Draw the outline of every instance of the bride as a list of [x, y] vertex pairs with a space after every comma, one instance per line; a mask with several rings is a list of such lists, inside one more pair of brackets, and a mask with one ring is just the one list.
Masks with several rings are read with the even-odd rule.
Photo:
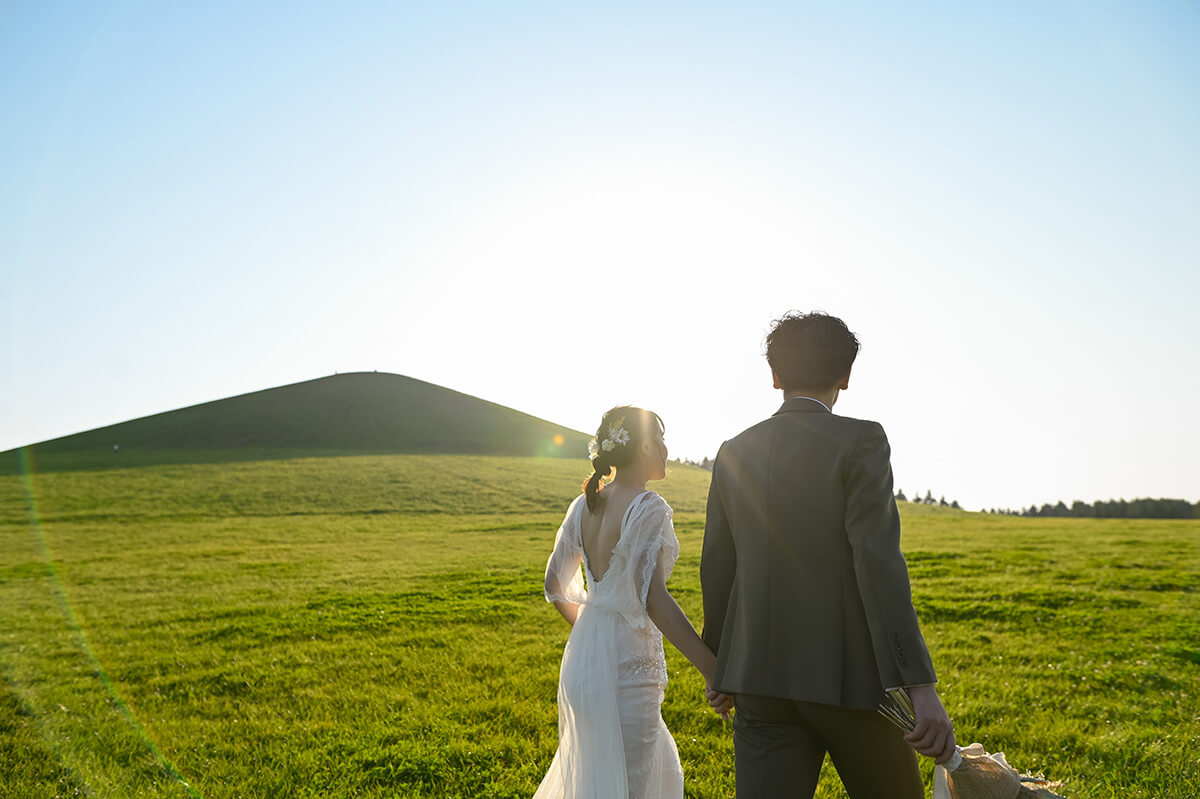
[[[667, 678], [662, 642], [664, 634], [702, 674], [710, 691], [717, 661], [665, 587], [680, 549], [672, 525], [672, 508], [656, 493], [645, 488], [648, 481], [665, 479], [667, 453], [660, 416], [639, 408], [624, 405], [606, 413], [590, 449], [594, 472], [568, 510], [557, 534], [545, 575], [545, 595], [572, 627], [561, 661], [558, 700], [559, 747], [533, 799], [683, 799], [683, 774], [676, 746], [660, 714]], [[719, 694], [710, 703], [727, 719], [733, 701]], [[615, 467], [612, 483], [600, 487]]]

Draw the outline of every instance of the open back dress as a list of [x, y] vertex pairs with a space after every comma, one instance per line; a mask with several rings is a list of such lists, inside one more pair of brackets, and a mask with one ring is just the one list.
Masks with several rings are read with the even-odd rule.
[[587, 509], [583, 494], [573, 500], [559, 529], [546, 568], [546, 600], [579, 604], [581, 608], [567, 640], [561, 662], [558, 692], [559, 745], [549, 769], [533, 799], [683, 799], [683, 774], [676, 745], [662, 718], [661, 709], [667, 678], [661, 633], [647, 615], [646, 600], [652, 576], [661, 567], [664, 579], [669, 577], [679, 552], [669, 504], [653, 491], [644, 491], [633, 499], [625, 513], [607, 571], [597, 581], [582, 546], [581, 521]]

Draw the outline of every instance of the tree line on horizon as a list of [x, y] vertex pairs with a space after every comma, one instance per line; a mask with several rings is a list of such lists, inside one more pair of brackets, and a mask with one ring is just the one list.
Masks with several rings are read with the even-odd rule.
[[[985, 508], [981, 512], [997, 515], [1032, 517], [1115, 518], [1200, 519], [1200, 502], [1192, 503], [1182, 499], [1164, 498], [1138, 498], [1127, 500], [1123, 499], [1099, 500], [1091, 503], [1075, 499], [1069, 507], [1061, 500], [1054, 504], [1033, 505], [1017, 510], [999, 507]], [[913, 503], [962, 509], [957, 500], [947, 501], [944, 495], [934, 500], [931, 490], [927, 490], [923, 498], [919, 492], [914, 492], [913, 499], [909, 500], [903, 490], [897, 490], [894, 498], [898, 501], [909, 501]], [[701, 461], [684, 458], [682, 462], [711, 471], [713, 462], [707, 455]]]
[[961, 509], [961, 507], [957, 500], [947, 502], [943, 494], [938, 500], [934, 500], [932, 493], [929, 489], [923, 498], [919, 495], [919, 492], [915, 492], [912, 500], [908, 500], [903, 490], [897, 490], [895, 497], [896, 501], [910, 501], [916, 504], [922, 504]]
[[1200, 502], [1192, 503], [1182, 499], [1160, 498], [1139, 498], [1128, 500], [1122, 499], [1104, 501], [1098, 500], [1094, 504], [1075, 499], [1069, 507], [1061, 500], [1054, 504], [1045, 503], [1039, 507], [1034, 505], [1018, 510], [1003, 508], [993, 508], [986, 511], [994, 514], [1035, 517], [1118, 518], [1200, 519]]

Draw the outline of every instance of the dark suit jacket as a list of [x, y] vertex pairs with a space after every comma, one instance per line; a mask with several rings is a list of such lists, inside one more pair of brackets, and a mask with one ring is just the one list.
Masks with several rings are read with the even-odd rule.
[[723, 443], [716, 457], [708, 500], [701, 575], [705, 621], [702, 639], [719, 656], [714, 687], [723, 692], [757, 694], [874, 710], [886, 687], [935, 683], [936, 677], [913, 607], [906, 563], [900, 549], [900, 521], [893, 494], [890, 448], [883, 428], [876, 422], [835, 415], [812, 398], [791, 398], [771, 417]]

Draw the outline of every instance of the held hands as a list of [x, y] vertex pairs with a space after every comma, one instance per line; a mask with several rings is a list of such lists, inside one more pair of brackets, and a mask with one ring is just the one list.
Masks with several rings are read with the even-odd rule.
[[943, 706], [933, 685], [926, 685], [906, 688], [915, 712], [916, 723], [914, 729], [903, 737], [917, 752], [934, 759], [937, 764], [943, 764], [950, 759], [956, 750], [956, 742], [952, 724]]
[[705, 692], [706, 698], [713, 710], [725, 720], [730, 721], [730, 712], [734, 709], [732, 697], [715, 690], [713, 686], [717, 669], [717, 658], [714, 652], [697, 637], [696, 641], [701, 646], [701, 654], [693, 663], [699, 670], [705, 681]]
[[730, 713], [733, 709], [733, 702], [732, 698], [725, 694], [713, 689], [711, 680], [706, 680], [706, 698], [711, 706], [717, 714], [727, 721], [730, 721]]

